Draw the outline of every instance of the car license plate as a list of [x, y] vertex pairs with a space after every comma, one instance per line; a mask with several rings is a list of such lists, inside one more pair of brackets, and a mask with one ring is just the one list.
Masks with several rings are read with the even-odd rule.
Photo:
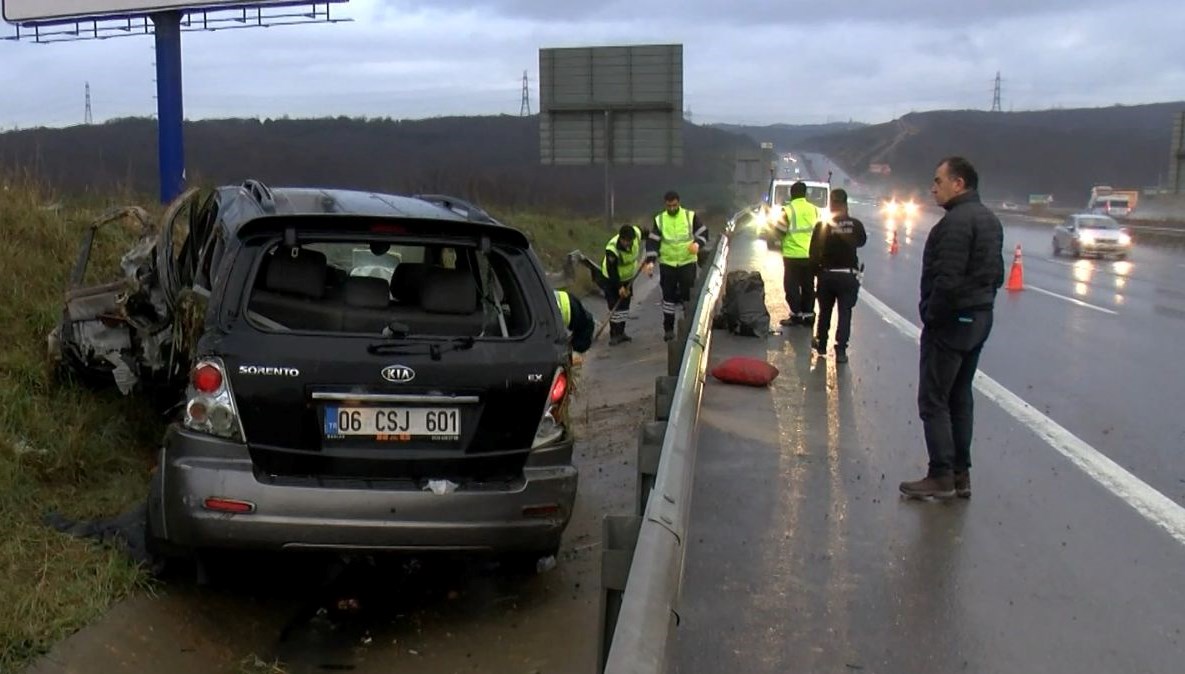
[[456, 408], [435, 408], [365, 407], [330, 406], [325, 408], [324, 433], [327, 438], [364, 437], [389, 437], [397, 439], [403, 436], [459, 436], [460, 422], [460, 410]]

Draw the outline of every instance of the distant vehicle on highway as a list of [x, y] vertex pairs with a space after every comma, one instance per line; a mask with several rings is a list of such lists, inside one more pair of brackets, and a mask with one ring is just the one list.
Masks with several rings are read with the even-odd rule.
[[890, 218], [903, 218], [910, 219], [916, 217], [920, 211], [920, 205], [912, 197], [899, 199], [895, 196], [881, 201], [880, 208], [883, 216]]
[[1129, 215], [1132, 209], [1130, 199], [1127, 195], [1117, 194], [1112, 194], [1099, 197], [1092, 202], [1090, 212], [1094, 214], [1123, 217]]
[[1097, 256], [1112, 255], [1123, 260], [1131, 253], [1132, 241], [1129, 232], [1110, 216], [1097, 214], [1073, 214], [1055, 228], [1052, 240], [1052, 249], [1055, 256], [1067, 253], [1076, 257], [1091, 255]]
[[1007, 211], [1019, 211], [1020, 209], [1019, 205], [1015, 203], [1006, 201], [1001, 204], [1001, 209]]

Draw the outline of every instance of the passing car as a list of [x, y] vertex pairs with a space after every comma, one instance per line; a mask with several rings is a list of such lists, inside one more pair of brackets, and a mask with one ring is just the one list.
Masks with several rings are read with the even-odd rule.
[[1052, 239], [1052, 251], [1055, 256], [1065, 253], [1075, 257], [1090, 256], [1113, 256], [1123, 260], [1130, 254], [1132, 247], [1132, 239], [1130, 233], [1111, 217], [1098, 214], [1074, 214], [1069, 216], [1060, 224], [1055, 227]]
[[[157, 236], [145, 236], [138, 248], [157, 252], [129, 258], [129, 275], [110, 298], [101, 290], [75, 293], [110, 306], [88, 314], [70, 305], [50, 345], [69, 366], [122, 377], [131, 389], [146, 381], [178, 385], [178, 410], [162, 441], [148, 501], [148, 541], [154, 552], [182, 556], [209, 549], [376, 551], [488, 551], [529, 562], [555, 554], [572, 513], [578, 479], [567, 415], [571, 350], [547, 277], [526, 236], [461, 200], [431, 195], [418, 197], [311, 188], [270, 188], [256, 180], [203, 193], [190, 191], [169, 209]], [[154, 315], [161, 332], [142, 333], [144, 311]]]
[[900, 218], [910, 220], [917, 217], [920, 212], [920, 205], [912, 198], [905, 198], [899, 199], [895, 196], [881, 202], [880, 209], [883, 216], [890, 219]]

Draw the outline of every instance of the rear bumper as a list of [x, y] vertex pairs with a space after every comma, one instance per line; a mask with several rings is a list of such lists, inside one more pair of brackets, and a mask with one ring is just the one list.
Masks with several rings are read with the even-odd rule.
[[[460, 486], [455, 492], [439, 495], [411, 487], [383, 489], [365, 481], [337, 481], [333, 487], [266, 483], [257, 478], [245, 445], [173, 428], [162, 449], [159, 489], [154, 491], [153, 535], [172, 547], [189, 548], [392, 550], [474, 550], [497, 551], [542, 550], [557, 546], [571, 516], [578, 480], [577, 470], [570, 464], [572, 442], [570, 438], [532, 453], [520, 479], [505, 483]], [[203, 505], [210, 496], [253, 503], [254, 511], [241, 515], [212, 511]]]

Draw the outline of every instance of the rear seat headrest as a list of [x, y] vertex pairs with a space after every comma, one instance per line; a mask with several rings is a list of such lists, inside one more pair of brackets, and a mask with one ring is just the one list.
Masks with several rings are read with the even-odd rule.
[[298, 256], [293, 258], [289, 250], [277, 250], [269, 259], [265, 282], [268, 290], [293, 294], [320, 299], [325, 295], [327, 271], [328, 266], [326, 257], [322, 252], [306, 249], [298, 249]]
[[466, 315], [476, 312], [478, 308], [478, 287], [470, 271], [441, 268], [432, 268], [427, 271], [423, 280], [420, 297], [420, 307], [428, 313]]
[[404, 304], [415, 304], [419, 302], [423, 279], [428, 267], [425, 263], [403, 262], [396, 266], [391, 277], [390, 288], [390, 295]]
[[387, 281], [381, 278], [367, 277], [349, 277], [344, 284], [344, 298], [347, 306], [362, 308], [387, 308], [389, 286]]

